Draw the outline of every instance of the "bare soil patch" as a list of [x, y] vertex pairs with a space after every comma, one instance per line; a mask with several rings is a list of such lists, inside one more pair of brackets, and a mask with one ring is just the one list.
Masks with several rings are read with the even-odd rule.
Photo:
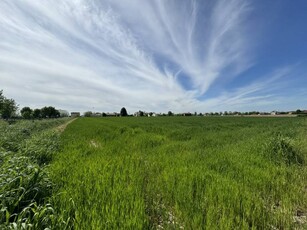
[[90, 146], [95, 147], [93, 148], [98, 148], [99, 146], [99, 145], [96, 141], [92, 140], [90, 142]]
[[73, 118], [75, 119], [70, 120], [67, 122], [55, 128], [55, 130], [59, 132], [63, 132], [69, 124], [76, 120], [78, 118]]

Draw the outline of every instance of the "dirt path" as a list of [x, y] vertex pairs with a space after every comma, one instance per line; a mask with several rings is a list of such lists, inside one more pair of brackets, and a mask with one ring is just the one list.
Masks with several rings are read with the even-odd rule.
[[67, 122], [55, 128], [55, 130], [59, 132], [63, 132], [69, 124], [76, 120], [78, 118], [73, 118], [75, 119], [70, 120]]

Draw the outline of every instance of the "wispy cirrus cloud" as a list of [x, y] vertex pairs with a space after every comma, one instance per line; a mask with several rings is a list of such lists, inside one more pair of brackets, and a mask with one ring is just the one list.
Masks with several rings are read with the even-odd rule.
[[[221, 79], [237, 77], [253, 65], [252, 44], [252, 35], [249, 30], [248, 16], [253, 9], [251, 2], [242, 0], [202, 1], [166, 1], [159, 0], [151, 1], [134, 0], [130, 1], [110, 0], [99, 1], [91, 0], [75, 0], [55, 2], [50, 0], [37, 1], [25, 0], [2, 0], [0, 6], [0, 86], [23, 105], [37, 107], [50, 104], [71, 110], [84, 110], [117, 111], [122, 105], [133, 111], [139, 109], [161, 111], [211, 110], [230, 106], [244, 107], [245, 102], [256, 101], [268, 98], [267, 94], [261, 94], [268, 84], [264, 84], [248, 82], [245, 87], [223, 91], [215, 98], [206, 98], [206, 94], [212, 85], [218, 83]], [[275, 78], [270, 76], [271, 83]]]
[[208, 1], [203, 4], [199, 1], [190, 1], [182, 2], [178, 7], [178, 2], [174, 1], [143, 1], [140, 7], [140, 1], [131, 1], [128, 7], [120, 1], [110, 1], [112, 5], [120, 12], [123, 19], [138, 37], [143, 38], [142, 42], [149, 51], [163, 57], [165, 67], [170, 64], [174, 70], [185, 72], [192, 84], [189, 88], [195, 89], [198, 95], [204, 94], [213, 82], [224, 75], [226, 67], [229, 74], [237, 74], [247, 69], [251, 64], [251, 54], [247, 54], [249, 47], [246, 41], [251, 38], [247, 34], [247, 29], [244, 21], [251, 7], [248, 1], [234, 0], [229, 1], [219, 1], [215, 3]]

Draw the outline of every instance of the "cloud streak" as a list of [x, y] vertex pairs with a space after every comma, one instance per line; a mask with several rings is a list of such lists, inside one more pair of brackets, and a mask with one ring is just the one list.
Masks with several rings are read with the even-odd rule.
[[159, 111], [183, 111], [196, 109], [200, 111], [218, 108], [217, 103], [227, 106], [240, 104], [268, 97], [261, 95], [248, 96], [255, 92], [253, 87], [259, 87], [258, 92], [265, 88], [265, 84], [248, 85], [243, 88], [221, 93], [217, 98], [206, 98], [208, 90], [221, 79], [235, 78], [253, 66], [253, 57], [250, 52], [252, 47], [246, 42], [251, 41], [251, 36], [248, 32], [246, 20], [253, 7], [248, 1], [239, 0], [203, 1], [165, 1], [160, 0], [150, 1], [134, 0], [130, 1], [110, 0], [99, 1], [81, 0], [66, 0], [55, 3], [50, 0], [37, 1], [25, 0], [2, 0], [0, 6], [0, 86], [24, 106], [29, 105], [35, 107], [50, 104], [71, 110], [86, 110], [93, 109], [103, 111], [116, 111], [124, 105], [132, 111], [140, 109]]

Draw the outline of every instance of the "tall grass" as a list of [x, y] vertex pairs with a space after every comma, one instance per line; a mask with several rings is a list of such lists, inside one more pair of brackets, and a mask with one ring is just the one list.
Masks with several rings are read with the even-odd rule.
[[212, 229], [283, 229], [304, 228], [304, 218], [307, 201], [305, 191], [306, 187], [306, 134], [307, 121], [303, 118], [223, 118], [184, 117], [160, 117], [156, 118], [85, 118], [76, 120], [61, 136], [61, 153], [57, 154], [52, 166], [52, 178], [56, 183], [59, 194], [55, 199], [55, 206], [62, 218], [71, 220], [70, 227], [77, 229]]
[[0, 229], [43, 229], [60, 226], [65, 226], [57, 216], [50, 202], [52, 193], [53, 183], [50, 179], [47, 167], [48, 163], [52, 160], [52, 156], [58, 151], [59, 134], [50, 129], [67, 121], [67, 119], [59, 119], [57, 120], [27, 121], [20, 121], [11, 125], [5, 122], [0, 122], [0, 218]]

